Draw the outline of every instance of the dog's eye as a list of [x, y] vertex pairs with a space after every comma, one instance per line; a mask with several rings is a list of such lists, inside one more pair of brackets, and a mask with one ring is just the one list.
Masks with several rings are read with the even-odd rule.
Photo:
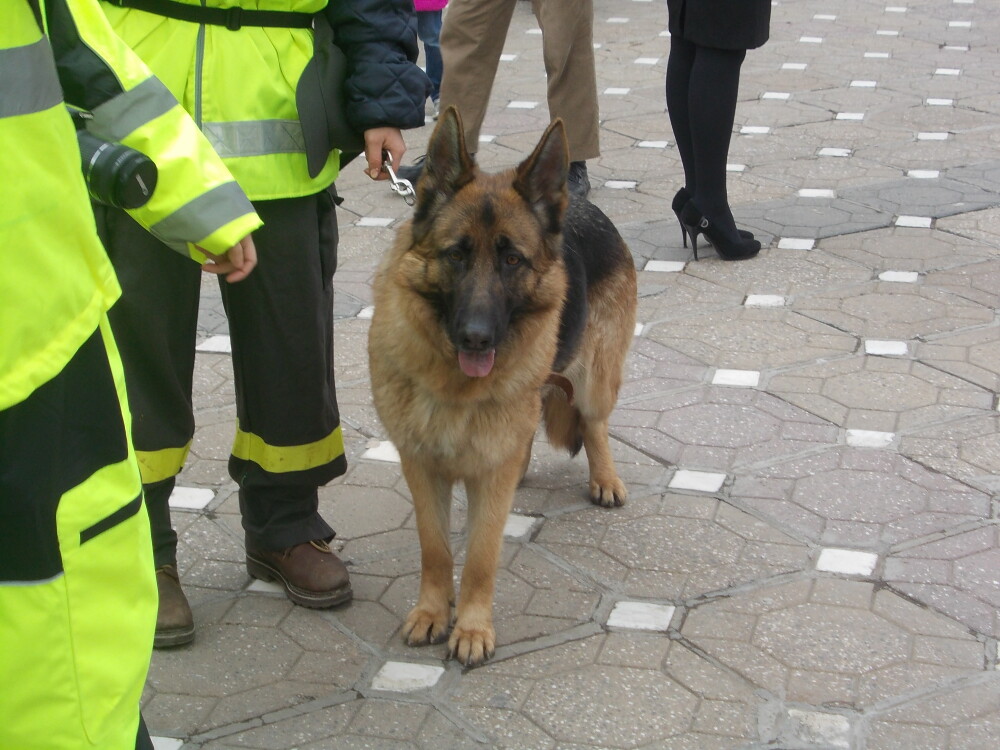
[[514, 253], [508, 253], [505, 257], [505, 263], [509, 266], [516, 266], [520, 264], [522, 259], [518, 254]]
[[460, 263], [464, 259], [464, 255], [462, 251], [458, 248], [452, 248], [446, 252], [446, 256], [449, 261], [456, 263]]

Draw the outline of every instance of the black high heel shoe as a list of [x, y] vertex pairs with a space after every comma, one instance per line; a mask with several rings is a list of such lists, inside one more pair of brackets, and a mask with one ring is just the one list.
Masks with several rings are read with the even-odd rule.
[[681, 210], [679, 218], [683, 229], [691, 239], [694, 258], [698, 260], [697, 247], [697, 239], [699, 234], [704, 234], [721, 258], [725, 260], [738, 260], [745, 259], [755, 256], [761, 248], [761, 243], [754, 239], [748, 239], [741, 237], [739, 242], [734, 242], [707, 218], [702, 215], [693, 202], [689, 201]]
[[677, 192], [672, 200], [671, 208], [677, 218], [681, 228], [683, 247], [687, 249], [687, 232], [681, 217], [681, 212], [685, 205], [690, 201], [691, 195], [689, 191], [685, 187], [681, 187]]
[[[687, 248], [687, 244], [688, 233], [681, 217], [681, 213], [685, 205], [689, 203], [691, 196], [690, 192], [685, 187], [681, 187], [677, 192], [672, 200], [671, 208], [675, 215], [681, 228], [683, 248]], [[753, 240], [755, 235], [751, 232], [746, 230], [738, 229], [739, 236], [746, 240]]]

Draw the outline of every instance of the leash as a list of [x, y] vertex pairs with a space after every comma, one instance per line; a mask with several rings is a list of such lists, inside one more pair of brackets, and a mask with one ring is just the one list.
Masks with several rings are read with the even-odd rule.
[[412, 184], [409, 180], [398, 177], [392, 167], [392, 155], [387, 151], [382, 152], [383, 159], [382, 170], [388, 173], [390, 180], [390, 188], [392, 192], [402, 197], [408, 206], [413, 206], [415, 203], [415, 192]]

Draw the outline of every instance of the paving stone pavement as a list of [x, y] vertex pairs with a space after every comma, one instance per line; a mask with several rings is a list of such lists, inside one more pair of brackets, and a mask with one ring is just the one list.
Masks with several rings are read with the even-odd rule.
[[[586, 462], [554, 453], [540, 439], [509, 524], [496, 595], [497, 654], [486, 666], [469, 671], [446, 659], [445, 646], [407, 648], [398, 631], [418, 589], [419, 553], [409, 493], [371, 404], [365, 351], [374, 264], [411, 208], [351, 165], [338, 184], [343, 197], [337, 293], [336, 371], [350, 470], [322, 491], [322, 511], [338, 531], [336, 546], [350, 566], [356, 599], [342, 610], [306, 611], [246, 575], [235, 486], [225, 470], [235, 417], [225, 318], [214, 285], [205, 283], [196, 384], [198, 435], [175, 497], [181, 576], [194, 607], [198, 635], [192, 646], [155, 653], [142, 705], [158, 748], [560, 748], [979, 750], [1000, 744], [1000, 435], [996, 393], [1000, 380], [1000, 17], [991, 0], [820, 0], [775, 1], [770, 43], [747, 55], [730, 158], [730, 193], [737, 218], [767, 243], [758, 258], [737, 264], [690, 257], [668, 206], [682, 173], [664, 108], [666, 12], [663, 0], [595, 0], [595, 36], [602, 121], [602, 157], [591, 162], [592, 199], [614, 219], [631, 246], [639, 273], [639, 325], [611, 430], [614, 453], [632, 497], [621, 510], [597, 509], [586, 500]], [[518, 4], [477, 153], [486, 169], [511, 167], [532, 148], [547, 121], [540, 40], [529, 2]], [[456, 494], [454, 545], [462, 550], [465, 497]], [[411, 158], [422, 152], [430, 127], [407, 134]]]

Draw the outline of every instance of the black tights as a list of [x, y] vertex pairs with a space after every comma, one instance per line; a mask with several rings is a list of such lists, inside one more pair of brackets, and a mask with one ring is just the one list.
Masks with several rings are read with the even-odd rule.
[[719, 228], [735, 237], [736, 227], [729, 205], [726, 184], [726, 167], [737, 102], [741, 66], [746, 54], [745, 50], [724, 50], [696, 45], [675, 35], [671, 40], [666, 77], [666, 100], [671, 124], [684, 169], [685, 186], [692, 196], [695, 206]]

